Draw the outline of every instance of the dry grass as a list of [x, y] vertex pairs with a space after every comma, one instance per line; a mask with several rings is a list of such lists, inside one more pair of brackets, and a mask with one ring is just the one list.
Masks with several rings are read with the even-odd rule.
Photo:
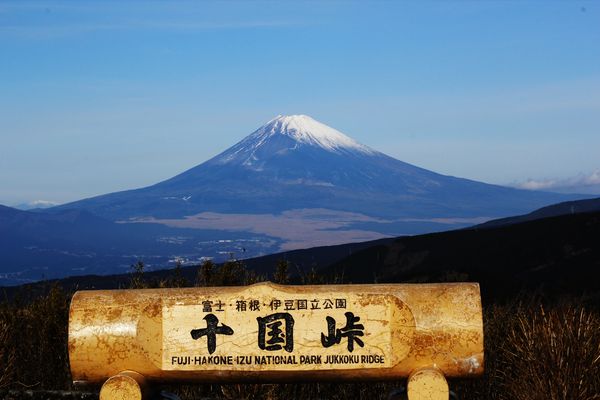
[[[4, 340], [0, 344], [0, 355], [8, 353], [8, 358], [12, 360], [10, 370], [10, 381], [5, 384], [15, 389], [22, 388], [47, 389], [65, 389], [71, 386], [68, 364], [67, 344], [69, 296], [56, 286], [44, 296], [25, 303], [16, 299], [13, 303], [0, 303], [0, 325], [7, 327]], [[6, 367], [2, 364], [0, 371]]]
[[497, 342], [501, 357], [497, 367], [498, 381], [508, 398], [518, 400], [522, 399], [535, 400], [585, 400], [600, 399], [600, 319], [598, 314], [572, 304], [564, 304], [547, 310], [540, 306], [535, 309], [519, 309], [510, 321], [510, 325], [505, 339]]
[[9, 341], [11, 325], [10, 325], [4, 320], [0, 320], [0, 389], [9, 385], [12, 380], [15, 357], [13, 349], [5, 345]]

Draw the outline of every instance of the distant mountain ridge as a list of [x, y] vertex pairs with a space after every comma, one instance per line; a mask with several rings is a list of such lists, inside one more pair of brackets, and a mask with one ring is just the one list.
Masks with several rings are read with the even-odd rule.
[[600, 196], [599, 198], [579, 200], [560, 203], [544, 207], [524, 215], [503, 218], [490, 221], [477, 225], [476, 228], [488, 228], [514, 224], [524, 222], [531, 221], [543, 218], [553, 217], [571, 214], [594, 212], [600, 211]]
[[[138, 261], [144, 261], [149, 270], [171, 267], [178, 259], [185, 263], [200, 262], [203, 254], [210, 254], [217, 262], [226, 259], [228, 254], [243, 254], [249, 257], [276, 251], [278, 242], [264, 236], [230, 232], [224, 239], [221, 232], [210, 230], [199, 231], [171, 228], [155, 224], [120, 224], [99, 217], [86, 210], [62, 210], [52, 213], [24, 211], [0, 205], [0, 286], [21, 284], [43, 279], [51, 279], [74, 275], [91, 274], [111, 274], [129, 271], [131, 265]], [[199, 254], [198, 243], [202, 243], [203, 249]], [[241, 250], [243, 246], [248, 247], [248, 252]]]

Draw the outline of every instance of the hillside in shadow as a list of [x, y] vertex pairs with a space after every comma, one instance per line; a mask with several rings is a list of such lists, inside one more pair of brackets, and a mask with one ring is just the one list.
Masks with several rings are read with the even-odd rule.
[[503, 297], [525, 290], [542, 290], [547, 293], [597, 293], [600, 289], [600, 212], [591, 212], [553, 217], [492, 228], [476, 228], [410, 237], [403, 237], [362, 250], [325, 268], [329, 275], [343, 275], [345, 279], [354, 283], [379, 282], [426, 282], [449, 281], [475, 281], [480, 283], [484, 297]]

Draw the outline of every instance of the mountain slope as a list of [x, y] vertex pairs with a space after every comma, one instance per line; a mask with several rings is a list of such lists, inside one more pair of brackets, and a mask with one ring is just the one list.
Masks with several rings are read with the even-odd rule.
[[[439, 174], [400, 161], [360, 144], [339, 132], [306, 116], [299, 115], [275, 118], [229, 149], [213, 158], [170, 179], [145, 188], [109, 194], [64, 205], [58, 209], [82, 208], [112, 220], [144, 217], [167, 218], [179, 218], [204, 212], [257, 214], [262, 213], [279, 213], [286, 210], [324, 208], [384, 218], [388, 222], [399, 223], [398, 219], [422, 219], [428, 222], [445, 218], [471, 218], [498, 217], [523, 213], [545, 205], [576, 198], [577, 196], [527, 191], [487, 184]], [[405, 230], [399, 228], [398, 233], [413, 233]]]

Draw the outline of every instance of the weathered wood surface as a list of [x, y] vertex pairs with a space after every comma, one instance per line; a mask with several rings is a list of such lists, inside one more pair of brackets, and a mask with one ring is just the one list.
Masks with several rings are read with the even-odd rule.
[[408, 396], [410, 400], [448, 400], [450, 395], [448, 384], [443, 374], [436, 369], [420, 369], [409, 376], [407, 388]]
[[101, 382], [124, 371], [136, 371], [148, 379], [161, 381], [180, 380], [211, 382], [341, 380], [373, 379], [378, 380], [406, 377], [421, 369], [433, 368], [448, 377], [478, 376], [483, 372], [483, 328], [479, 286], [474, 283], [289, 286], [263, 283], [247, 287], [88, 291], [76, 292], [71, 303], [69, 330], [69, 354], [73, 379], [78, 381]]

